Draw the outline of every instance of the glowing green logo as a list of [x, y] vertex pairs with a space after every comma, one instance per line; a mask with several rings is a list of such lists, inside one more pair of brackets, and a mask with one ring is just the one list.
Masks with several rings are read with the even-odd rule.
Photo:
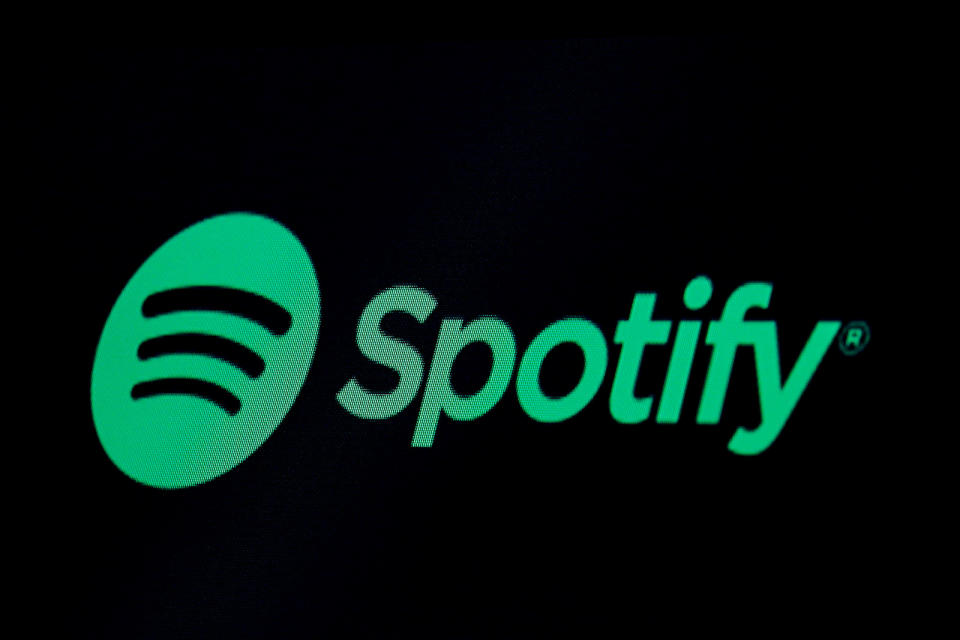
[[177, 234], [150, 256], [126, 285], [110, 313], [97, 348], [91, 380], [91, 405], [97, 433], [108, 456], [122, 471], [137, 481], [154, 487], [177, 488], [201, 484], [230, 470], [250, 456], [274, 431], [290, 409], [304, 383], [315, 349], [320, 318], [319, 290], [312, 263], [304, 247], [286, 227], [264, 216], [235, 212], [204, 220]]

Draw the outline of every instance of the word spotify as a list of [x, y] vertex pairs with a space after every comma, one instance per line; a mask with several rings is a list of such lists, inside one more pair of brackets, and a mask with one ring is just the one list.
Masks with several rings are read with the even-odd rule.
[[[444, 318], [428, 370], [411, 446], [431, 447], [441, 414], [461, 422], [481, 417], [501, 400], [516, 372], [515, 387], [520, 406], [536, 422], [553, 423], [571, 418], [593, 400], [605, 377], [609, 362], [608, 340], [597, 325], [585, 318], [564, 318], [545, 327], [527, 347], [516, 367], [517, 345], [511, 327], [497, 316], [481, 316], [465, 324], [461, 318]], [[720, 420], [736, 353], [740, 347], [753, 347], [762, 422], [754, 428], [738, 427], [728, 446], [734, 453], [746, 455], [762, 453], [777, 438], [839, 330], [840, 321], [818, 321], [796, 361], [783, 378], [776, 321], [744, 320], [750, 309], [768, 309], [773, 285], [752, 281], [731, 292], [718, 319], [708, 322], [704, 343], [712, 348], [696, 419], [700, 424], [716, 424]], [[366, 306], [357, 325], [356, 342], [363, 356], [400, 374], [398, 384], [390, 393], [371, 393], [352, 377], [340, 390], [336, 398], [348, 412], [362, 419], [385, 419], [394, 416], [411, 404], [421, 387], [425, 366], [422, 356], [413, 346], [382, 331], [380, 322], [388, 313], [405, 313], [424, 323], [438, 304], [432, 293], [413, 286], [394, 286], [379, 293]], [[646, 346], [667, 346], [674, 322], [654, 318], [657, 293], [636, 293], [627, 318], [618, 323], [612, 341], [620, 347], [609, 398], [610, 415], [619, 423], [634, 424], [650, 420], [655, 396], [636, 397], [634, 390]], [[701, 320], [679, 320], [655, 417], [657, 423], [678, 422], [703, 324]], [[574, 389], [562, 397], [547, 397], [537, 381], [547, 353], [562, 343], [571, 343], [583, 351], [584, 369]], [[468, 344], [486, 343], [494, 358], [487, 380], [478, 392], [464, 396], [452, 389], [451, 370], [458, 355]], [[712, 282], [702, 275], [690, 281], [683, 294], [685, 306], [694, 311], [705, 306], [713, 294]]]

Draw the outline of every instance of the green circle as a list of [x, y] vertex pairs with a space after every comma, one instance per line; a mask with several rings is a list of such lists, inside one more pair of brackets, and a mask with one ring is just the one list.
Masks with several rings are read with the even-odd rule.
[[[599, 328], [588, 320], [580, 318], [567, 318], [552, 323], [533, 339], [523, 356], [517, 373], [516, 386], [520, 405], [531, 418], [540, 422], [554, 423], [568, 419], [580, 411], [592, 400], [602, 383], [607, 366], [607, 349], [606, 340]], [[558, 398], [551, 398], [544, 395], [539, 384], [539, 371], [546, 356], [554, 347], [567, 342], [575, 344], [583, 351], [585, 363], [581, 378], [573, 390], [565, 396]]]
[[[837, 343], [842, 353], [847, 356], [851, 356], [859, 354], [867, 345], [871, 338], [871, 334], [870, 329], [866, 322], [860, 321], [853, 321], [846, 324], [843, 328], [837, 335]], [[848, 344], [847, 338], [852, 329], [860, 331], [860, 339], [853, 345]]]
[[690, 281], [686, 287], [683, 296], [684, 302], [687, 307], [692, 310], [699, 310], [708, 303], [713, 291], [712, 281], [707, 276], [698, 276]]
[[[119, 469], [138, 482], [158, 488], [180, 488], [204, 483], [234, 468], [252, 454], [274, 432], [297, 398], [313, 359], [320, 320], [320, 296], [316, 275], [307, 251], [290, 230], [272, 219], [251, 213], [231, 213], [206, 219], [178, 233], [153, 253], [127, 283], [107, 318], [95, 355], [91, 381], [91, 406], [97, 433], [106, 453]], [[262, 360], [262, 369], [243, 364]], [[242, 351], [244, 359], [229, 355]]]

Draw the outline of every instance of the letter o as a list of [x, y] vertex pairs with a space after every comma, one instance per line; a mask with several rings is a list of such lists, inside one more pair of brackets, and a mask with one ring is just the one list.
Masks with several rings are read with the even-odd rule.
[[[526, 413], [535, 421], [552, 423], [566, 420], [579, 412], [593, 399], [602, 383], [606, 371], [608, 355], [606, 340], [599, 328], [588, 320], [580, 318], [565, 318], [549, 325], [535, 337], [522, 357], [517, 374], [516, 385], [519, 403]], [[563, 397], [553, 398], [544, 395], [539, 384], [539, 374], [544, 358], [554, 347], [567, 342], [577, 345], [584, 354], [585, 365], [580, 380], [572, 391]]]

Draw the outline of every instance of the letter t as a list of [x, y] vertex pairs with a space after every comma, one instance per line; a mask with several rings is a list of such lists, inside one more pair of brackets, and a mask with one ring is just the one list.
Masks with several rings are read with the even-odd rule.
[[652, 316], [656, 298], [656, 293], [637, 293], [634, 298], [629, 319], [620, 321], [615, 332], [614, 342], [622, 346], [610, 396], [610, 411], [613, 418], [621, 423], [634, 424], [644, 421], [651, 415], [652, 397], [635, 398], [634, 391], [644, 349], [647, 344], [664, 345], [668, 342], [672, 322], [667, 320], [653, 321]]

